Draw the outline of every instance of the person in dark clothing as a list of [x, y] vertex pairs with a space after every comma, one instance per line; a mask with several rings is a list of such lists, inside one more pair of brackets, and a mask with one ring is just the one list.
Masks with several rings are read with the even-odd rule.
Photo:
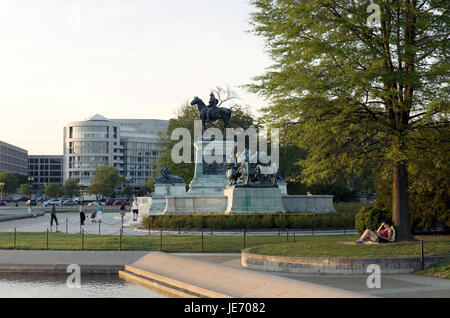
[[80, 225], [84, 226], [84, 222], [86, 218], [85, 213], [84, 203], [82, 201], [80, 204], [80, 210], [79, 208], [80, 214]]
[[125, 215], [125, 209], [126, 209], [125, 205], [125, 201], [122, 201], [120, 208], [120, 213], [121, 219], [123, 219]]
[[53, 219], [56, 223], [56, 225], [59, 225], [56, 215], [56, 208], [55, 204], [53, 204], [51, 212], [51, 219], [50, 223], [52, 227], [53, 225]]

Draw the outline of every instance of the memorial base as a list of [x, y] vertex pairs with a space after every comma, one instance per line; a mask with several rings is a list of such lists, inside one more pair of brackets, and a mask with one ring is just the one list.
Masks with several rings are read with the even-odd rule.
[[246, 186], [237, 185], [228, 187], [225, 189], [224, 194], [227, 198], [227, 208], [225, 212], [226, 214], [235, 213], [274, 213], [285, 212], [283, 205], [281, 190], [277, 187]]

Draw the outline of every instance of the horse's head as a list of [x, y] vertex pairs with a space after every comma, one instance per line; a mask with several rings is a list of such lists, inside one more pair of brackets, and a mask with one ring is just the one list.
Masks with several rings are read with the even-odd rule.
[[206, 105], [204, 103], [199, 97], [195, 96], [191, 103], [191, 106], [197, 105], [200, 108], [206, 107]]

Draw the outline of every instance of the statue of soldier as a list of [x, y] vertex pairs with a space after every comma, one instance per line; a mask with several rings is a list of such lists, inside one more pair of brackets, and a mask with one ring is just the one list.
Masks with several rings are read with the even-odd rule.
[[218, 111], [218, 106], [217, 106], [219, 102], [217, 98], [215, 96], [213, 92], [211, 92], [210, 97], [209, 104], [207, 107], [207, 111], [206, 111], [208, 119], [208, 120], [212, 120], [213, 115], [217, 113]]

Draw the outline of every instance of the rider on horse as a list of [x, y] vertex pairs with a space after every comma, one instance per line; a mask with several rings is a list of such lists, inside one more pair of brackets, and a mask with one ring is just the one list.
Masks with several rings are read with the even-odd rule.
[[208, 120], [211, 120], [211, 118], [213, 114], [218, 112], [218, 106], [217, 106], [219, 102], [215, 96], [213, 92], [210, 95], [210, 99], [209, 104], [207, 107], [206, 113], [207, 115]]

